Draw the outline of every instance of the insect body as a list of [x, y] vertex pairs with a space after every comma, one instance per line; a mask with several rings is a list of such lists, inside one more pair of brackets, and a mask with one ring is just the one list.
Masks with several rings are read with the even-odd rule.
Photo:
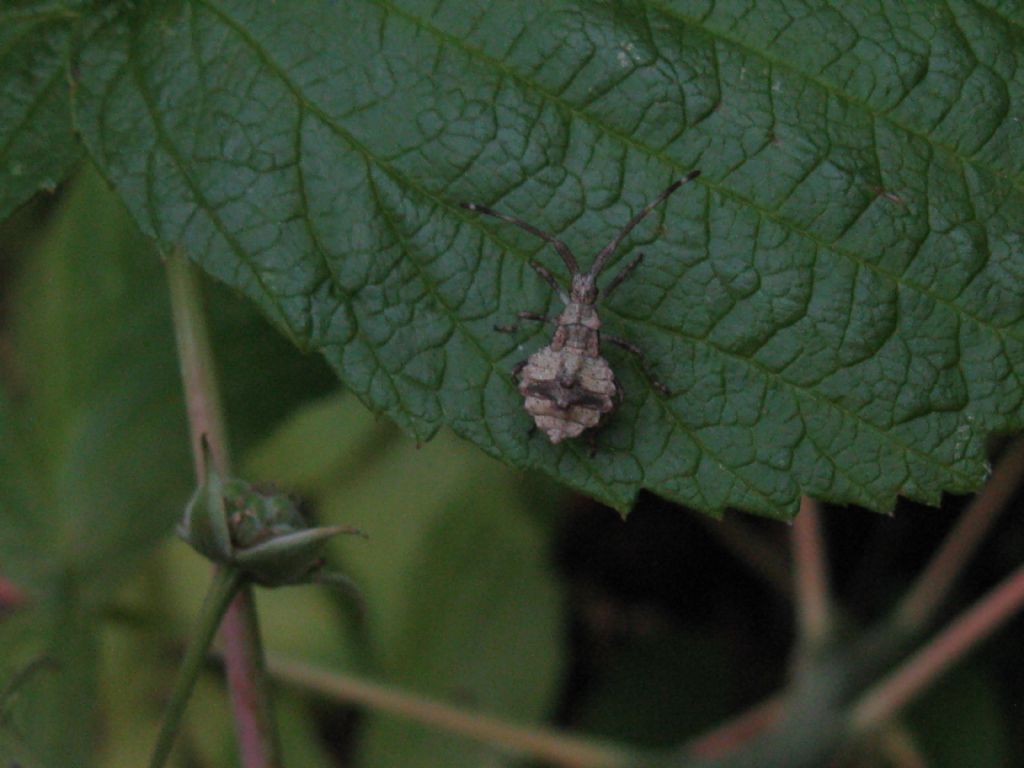
[[[596, 306], [599, 293], [596, 281], [607, 260], [630, 231], [658, 205], [685, 183], [697, 177], [700, 172], [694, 171], [664, 190], [657, 198], [640, 210], [598, 254], [588, 272], [582, 272], [574, 256], [565, 243], [523, 221], [475, 203], [462, 203], [463, 208], [495, 217], [514, 224], [552, 244], [571, 274], [571, 288], [567, 295], [544, 265], [530, 260], [530, 265], [556, 292], [565, 304], [565, 308], [554, 321], [556, 327], [551, 343], [515, 366], [513, 373], [526, 410], [553, 444], [578, 436], [588, 429], [598, 426], [616, 407], [622, 398], [623, 391], [607, 361], [600, 355], [601, 325]], [[642, 252], [616, 275], [605, 290], [605, 297], [611, 294], [643, 259]], [[606, 334], [603, 338], [632, 352], [647, 366], [641, 350], [630, 342]], [[529, 312], [520, 312], [520, 319], [547, 321], [545, 317]], [[667, 395], [669, 390], [652, 378], [653, 385]]]
[[536, 352], [514, 369], [519, 391], [523, 395], [525, 408], [552, 443], [581, 434], [584, 430], [598, 425], [605, 415], [613, 411], [622, 397], [622, 391], [609, 364], [600, 354], [600, 321], [594, 304], [574, 300], [570, 294], [570, 300], [556, 321], [556, 329], [550, 344]]

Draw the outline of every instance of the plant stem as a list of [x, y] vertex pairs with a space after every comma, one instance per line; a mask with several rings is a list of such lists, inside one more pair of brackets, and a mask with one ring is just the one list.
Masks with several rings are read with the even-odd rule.
[[933, 616], [967, 561], [1017, 488], [1024, 473], [1024, 438], [1018, 438], [1008, 447], [988, 481], [961, 516], [955, 527], [947, 536], [940, 549], [896, 609], [893, 621], [911, 631], [920, 630]]
[[736, 750], [782, 718], [785, 707], [785, 698], [783, 694], [778, 694], [760, 702], [744, 712], [694, 739], [685, 746], [684, 754], [695, 758], [714, 759]]
[[880, 752], [887, 761], [886, 765], [891, 765], [895, 768], [928, 768], [928, 763], [910, 734], [905, 728], [897, 725], [886, 730], [881, 736], [878, 746]]
[[24, 591], [13, 582], [0, 575], [0, 618], [3, 618], [4, 614], [15, 610], [22, 607], [28, 603], [28, 598]]
[[637, 757], [626, 751], [592, 741], [562, 734], [552, 730], [519, 726], [493, 717], [471, 712], [375, 683], [328, 671], [298, 662], [272, 658], [268, 662], [268, 668], [274, 677], [286, 683], [317, 692], [336, 701], [358, 704], [513, 751], [520, 754], [568, 768], [620, 768], [633, 764]]
[[273, 712], [269, 682], [251, 586], [245, 584], [229, 608], [222, 632], [226, 673], [233, 709], [237, 741], [239, 746], [241, 765], [247, 768], [277, 768], [282, 764], [276, 722]]
[[231, 468], [214, 361], [204, 310], [200, 282], [195, 270], [180, 249], [176, 248], [166, 257], [165, 264], [171, 299], [173, 320], [178, 354], [181, 367], [196, 477], [200, 485], [205, 479], [205, 457], [202, 445], [204, 438], [209, 447], [213, 466], [222, 477], [230, 476]]
[[707, 515], [694, 515], [694, 519], [719, 541], [721, 545], [754, 573], [765, 580], [768, 585], [784, 598], [791, 598], [792, 586], [789, 566], [784, 555], [784, 549], [775, 545], [776, 541], [758, 533], [749, 522], [727, 513], [722, 519], [717, 520]]
[[[214, 468], [224, 477], [231, 475], [231, 466], [213, 356], [202, 301], [200, 283], [196, 271], [178, 247], [165, 258], [179, 360], [181, 366], [197, 483], [205, 481], [206, 463], [203, 441], [207, 443]], [[243, 585], [239, 589], [224, 618], [222, 632], [225, 662], [241, 763], [246, 768], [273, 768], [280, 765], [280, 751], [263, 661], [254, 606], [249, 586]]]
[[241, 572], [233, 568], [224, 568], [216, 570], [204, 602], [197, 625], [180, 668], [174, 690], [165, 710], [160, 732], [149, 764], [150, 768], [161, 768], [169, 755], [188, 701], [202, 667], [205, 657], [228, 606], [242, 583]]
[[892, 673], [865, 693], [852, 709], [851, 726], [855, 732], [862, 732], [881, 724], [937, 678], [948, 667], [967, 653], [973, 645], [990, 635], [1015, 612], [1024, 606], [1024, 566], [1020, 566], [1005, 580]]
[[830, 613], [829, 586], [824, 543], [821, 530], [819, 508], [816, 501], [806, 496], [801, 499], [800, 510], [794, 522], [792, 536], [796, 605], [799, 635], [804, 646], [814, 648], [820, 646], [830, 631]]

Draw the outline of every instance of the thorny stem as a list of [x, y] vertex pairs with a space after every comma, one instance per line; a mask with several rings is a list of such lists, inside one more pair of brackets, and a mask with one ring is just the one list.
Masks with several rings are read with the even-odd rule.
[[634, 763], [635, 756], [623, 750], [593, 741], [562, 734], [553, 730], [520, 726], [492, 717], [472, 712], [375, 683], [328, 671], [298, 662], [270, 657], [267, 668], [275, 678], [286, 683], [319, 693], [334, 700], [361, 705], [512, 751], [522, 755], [568, 768], [623, 768]]
[[1024, 474], [1024, 438], [1018, 438], [1007, 449], [989, 480], [961, 516], [955, 527], [947, 536], [940, 549], [899, 605], [895, 613], [896, 624], [911, 631], [921, 629], [933, 616], [967, 561], [1017, 488]]
[[819, 506], [815, 500], [804, 495], [792, 531], [795, 592], [797, 616], [800, 638], [807, 647], [818, 647], [828, 635], [830, 624], [829, 588], [825, 547], [821, 530]]
[[854, 732], [863, 732], [881, 724], [930, 684], [948, 667], [967, 653], [973, 645], [992, 634], [1005, 621], [1024, 606], [1024, 566], [1020, 566], [1009, 577], [940, 633], [892, 673], [865, 693], [852, 709], [851, 727]]
[[[197, 274], [180, 249], [176, 248], [164, 259], [171, 298], [172, 314], [185, 394], [197, 482], [201, 484], [206, 477], [204, 442], [208, 445], [213, 467], [223, 476], [230, 475], [230, 461], [214, 363]], [[241, 586], [225, 615], [222, 628], [225, 661], [241, 762], [245, 768], [272, 768], [280, 765], [280, 752], [262, 657], [255, 611], [249, 586]]]
[[203, 665], [208, 649], [229, 605], [242, 583], [240, 572], [236, 569], [226, 568], [217, 571], [207, 593], [196, 629], [181, 665], [175, 687], [165, 710], [160, 732], [149, 764], [150, 768], [161, 768], [167, 760], [190, 696]]

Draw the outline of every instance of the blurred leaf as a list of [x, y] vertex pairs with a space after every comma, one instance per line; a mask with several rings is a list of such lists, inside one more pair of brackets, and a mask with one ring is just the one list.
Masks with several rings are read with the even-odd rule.
[[78, 3], [30, 2], [11, 0], [0, 6], [0, 221], [40, 189], [52, 189], [69, 175], [82, 152], [72, 132], [69, 98], [69, 76], [66, 65], [77, 13], [66, 8]]
[[172, 688], [181, 646], [163, 634], [157, 622], [147, 621], [157, 607], [165, 607], [170, 585], [166, 581], [166, 572], [159, 570], [159, 561], [151, 565], [120, 592], [118, 606], [127, 616], [136, 615], [137, 621], [122, 620], [106, 622], [101, 635], [101, 667], [103, 671], [97, 705], [104, 714], [104, 732], [98, 751], [98, 764], [112, 768], [147, 765], [157, 734], [166, 694]]
[[734, 695], [739, 674], [727, 644], [709, 633], [684, 632], [668, 627], [657, 627], [644, 633], [618, 639], [598, 660], [599, 667], [590, 681], [573, 724], [575, 728], [636, 746], [665, 747], [681, 743], [689, 736], [716, 724], [733, 713], [738, 705]]
[[[8, 535], [0, 539], [4, 568], [35, 568], [41, 563], [95, 578], [108, 568], [124, 568], [125, 554], [150, 546], [169, 531], [187, 499], [192, 480], [184, 411], [162, 266], [149, 241], [138, 233], [116, 198], [94, 174], [86, 174], [76, 186], [37, 257], [29, 261], [15, 289], [14, 352], [9, 384], [16, 400], [0, 413], [0, 455], [18, 467], [6, 475], [0, 505], [34, 506], [33, 512], [3, 516], [29, 525], [34, 533], [28, 541]], [[216, 337], [229, 339], [231, 351], [222, 372], [225, 401], [242, 405], [229, 408], [246, 442], [251, 442], [300, 400], [329, 390], [332, 380], [325, 366], [313, 358], [303, 358], [227, 292], [217, 289], [209, 297]]]
[[[406, 611], [399, 636], [389, 648], [387, 667], [390, 679], [412, 689], [479, 711], [491, 712], [516, 721], [542, 722], [553, 704], [553, 694], [559, 677], [563, 634], [559, 614], [559, 601], [542, 542], [535, 531], [513, 517], [490, 497], [480, 494], [453, 508], [432, 526], [409, 569], [406, 587]], [[405, 721], [379, 716], [371, 724], [363, 746], [363, 766], [477, 767], [495, 759], [495, 752], [485, 746]]]
[[0, 723], [0, 760], [6, 766], [10, 760], [24, 759], [26, 768], [84, 767], [92, 764], [94, 748], [95, 703], [97, 696], [97, 639], [95, 633], [95, 618], [84, 605], [74, 583], [69, 580], [54, 586], [48, 600], [28, 613], [0, 622], [0, 648], [5, 649], [0, 665], [0, 686], [33, 660], [46, 658], [46, 663], [20, 685], [10, 705], [8, 722]]
[[287, 696], [280, 696], [275, 699], [280, 732], [282, 739], [282, 750], [288, 765], [306, 768], [336, 768], [338, 761], [330, 756], [326, 745], [318, 730], [318, 724], [310, 717], [307, 708]]
[[[883, 17], [869, 0], [791, 9], [787, 0], [711, 3], [358, 3], [252, 3], [241, 0], [200, 1], [126, 6], [80, 50], [76, 112], [84, 140], [148, 234], [182, 245], [206, 270], [241, 290], [298, 343], [324, 352], [348, 387], [422, 439], [446, 424], [506, 463], [538, 469], [624, 509], [642, 486], [708, 512], [734, 506], [778, 516], [794, 514], [800, 494], [888, 510], [899, 493], [935, 504], [943, 490], [970, 491], [986, 476], [985, 436], [1021, 426], [1024, 364], [1021, 237], [1024, 80], [1013, 13], [967, 0], [894, 6]], [[620, 265], [644, 244], [648, 260], [605, 309], [606, 326], [644, 347], [673, 397], [660, 397], [626, 354], [607, 352], [625, 385], [626, 401], [601, 435], [595, 457], [578, 443], [554, 447], [525, 435], [529, 424], [508, 371], [543, 342], [550, 328], [495, 334], [519, 310], [553, 310], [551, 292], [526, 265], [531, 255], [562, 271], [550, 248], [521, 231], [458, 209], [460, 199], [489, 203], [565, 237], [584, 260], [672, 179], [698, 166], [705, 172], [640, 227], [621, 252]]]
[[[58, 671], [18, 700], [16, 715], [31, 724], [23, 745], [43, 766], [90, 765], [95, 748], [97, 647], [101, 611], [125, 577], [154, 544], [169, 533], [182, 510], [193, 482], [181, 389], [162, 265], [150, 241], [139, 233], [118, 200], [95, 174], [84, 174], [71, 189], [41, 246], [26, 257], [11, 291], [10, 349], [0, 383], [0, 567], [3, 575], [28, 593], [29, 605], [17, 617], [32, 629], [0, 645], [13, 661], [47, 653], [57, 658]], [[237, 430], [250, 442], [296, 402], [331, 388], [333, 378], [321, 361], [300, 356], [248, 308], [221, 289], [207, 297], [216, 317], [215, 327], [235, 345], [261, 347], [260, 353], [235, 352], [223, 372], [225, 399], [260, 404], [232, 410], [246, 421]]]
[[118, 201], [95, 175], [85, 175], [71, 192], [44, 245], [25, 264], [14, 291], [12, 375], [4, 382], [13, 391], [12, 426], [22, 440], [6, 447], [30, 466], [35, 507], [28, 516], [37, 535], [27, 538], [0, 538], [0, 560], [8, 572], [46, 567], [40, 577], [45, 584], [62, 574], [95, 580], [128, 566], [128, 556], [168, 533], [190, 486], [190, 459], [166, 295], [160, 265], [148, 241], [135, 230]]
[[207, 287], [207, 303], [224, 400], [225, 415], [233, 445], [240, 453], [258, 443], [301, 403], [336, 390], [339, 382], [320, 355], [302, 354], [286, 339], [268, 325], [249, 302], [241, 300], [237, 293], [211, 282]]
[[1005, 702], [1000, 701], [999, 690], [987, 674], [979, 667], [965, 667], [953, 670], [922, 698], [908, 710], [907, 719], [913, 729], [916, 741], [926, 757], [929, 768], [993, 768], [1010, 765], [1010, 728], [1005, 715]]
[[45, 562], [37, 557], [38, 553], [12, 544], [30, 542], [45, 538], [45, 521], [42, 511], [42, 498], [41, 474], [28, 451], [28, 441], [22, 431], [22, 425], [16, 422], [13, 409], [5, 391], [0, 386], [0, 561], [8, 578], [16, 572], [22, 584], [35, 582], [34, 573], [45, 568]]
[[[384, 424], [372, 427], [372, 418], [351, 396], [309, 409], [252, 455], [249, 469], [288, 488], [297, 483], [323, 517], [318, 523], [353, 523], [368, 533], [369, 541], [339, 540], [331, 545], [365, 596], [370, 637], [376, 651], [377, 674], [408, 689], [476, 709], [523, 721], [540, 721], [548, 711], [559, 672], [562, 641], [559, 597], [544, 538], [524, 506], [523, 479], [447, 434], [419, 449]], [[487, 750], [471, 742], [382, 716], [372, 716], [361, 744], [360, 759], [363, 766], [478, 766]], [[302, 642], [317, 655], [332, 630], [305, 613], [296, 614], [286, 596], [265, 594], [260, 597], [270, 647], [296, 647], [296, 624], [306, 627]], [[333, 468], [324, 463], [320, 437], [342, 424], [335, 455], [339, 463]], [[297, 427], [305, 429], [311, 450], [296, 452], [293, 447], [302, 442]]]

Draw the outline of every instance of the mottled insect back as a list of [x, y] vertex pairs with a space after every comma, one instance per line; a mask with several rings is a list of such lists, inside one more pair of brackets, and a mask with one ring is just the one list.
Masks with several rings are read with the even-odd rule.
[[554, 445], [565, 439], [579, 436], [584, 430], [598, 426], [605, 416], [614, 410], [621, 398], [622, 391], [609, 364], [601, 357], [587, 357], [567, 347], [558, 348], [553, 343], [533, 354], [517, 372], [518, 388], [524, 399], [524, 406], [539, 428]]
[[[701, 171], [692, 171], [684, 179], [674, 182], [654, 200], [642, 208], [596, 256], [590, 270], [582, 273], [574, 256], [564, 242], [523, 221], [475, 203], [461, 203], [462, 207], [509, 222], [551, 243], [571, 274], [571, 289], [567, 294], [547, 268], [531, 260], [530, 265], [564, 301], [565, 309], [554, 319], [555, 329], [551, 343], [516, 365], [513, 371], [526, 410], [553, 445], [580, 435], [586, 430], [599, 426], [622, 400], [623, 391], [609, 364], [600, 354], [600, 343], [603, 339], [618, 345], [637, 355], [647, 371], [647, 362], [640, 349], [626, 340], [600, 333], [601, 323], [597, 312], [598, 290], [596, 280], [607, 260], [630, 231], [653, 209], [685, 183], [697, 177]], [[643, 259], [642, 252], [624, 267], [609, 283], [605, 291], [605, 297], [611, 294]], [[519, 318], [546, 322], [552, 319], [530, 312], [520, 312]], [[654, 386], [665, 395], [669, 391], [648, 372]]]

